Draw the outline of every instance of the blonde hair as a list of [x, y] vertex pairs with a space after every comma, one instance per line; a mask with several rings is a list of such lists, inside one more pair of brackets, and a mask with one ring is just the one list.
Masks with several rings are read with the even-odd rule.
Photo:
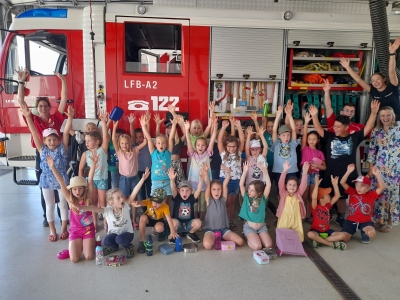
[[193, 134], [192, 132], [193, 128], [197, 125], [199, 125], [201, 129], [201, 134], [203, 134], [204, 128], [203, 130], [203, 126], [200, 120], [198, 119], [196, 119], [192, 121], [190, 125], [190, 133]]
[[206, 146], [208, 145], [207, 139], [203, 137], [198, 137], [200, 138], [197, 138], [195, 142], [195, 146], [196, 146], [198, 141], [205, 141], [203, 142], [207, 145]]
[[122, 191], [118, 188], [113, 188], [109, 190], [106, 193], [106, 199], [107, 203], [112, 204], [110, 203], [113, 199], [113, 194], [117, 192], [121, 192]]
[[99, 130], [96, 124], [92, 122], [88, 122], [85, 126], [85, 132], [86, 132], [90, 131], [88, 129], [92, 127], [96, 128], [97, 131], [99, 131]]
[[396, 120], [396, 116], [392, 107], [386, 106], [385, 106], [381, 108], [378, 113], [378, 117], [376, 123], [376, 127], [374, 128], [378, 129], [383, 128], [383, 125], [380, 119], [380, 113], [385, 110], [386, 110], [390, 111], [392, 118], [392, 123], [391, 125], [395, 124]]
[[168, 143], [168, 139], [166, 135], [162, 134], [158, 134], [160, 135], [156, 136], [156, 142], [158, 138], [159, 140], [160, 138], [163, 139]]
[[128, 140], [129, 145], [128, 152], [132, 151], [132, 141], [130, 136], [126, 134], [121, 134], [119, 137], [117, 143], [118, 141], [118, 146], [120, 146], [120, 141], [124, 138]]

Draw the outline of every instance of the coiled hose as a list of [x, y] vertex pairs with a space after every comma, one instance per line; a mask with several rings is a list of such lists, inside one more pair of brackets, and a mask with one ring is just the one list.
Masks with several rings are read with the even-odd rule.
[[[374, 40], [376, 49], [377, 57], [381, 73], [383, 73], [387, 79], [388, 77], [388, 73], [389, 53], [388, 48], [390, 37], [389, 32], [387, 15], [386, 8], [387, 1], [383, 0], [370, 0], [369, 3], [371, 20]], [[400, 73], [396, 66], [396, 74], [399, 79]]]

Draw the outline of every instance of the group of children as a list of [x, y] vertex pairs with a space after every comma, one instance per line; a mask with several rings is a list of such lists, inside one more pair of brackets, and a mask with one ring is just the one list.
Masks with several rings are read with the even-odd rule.
[[[133, 245], [134, 229], [139, 229], [140, 237], [137, 253], [145, 253], [145, 227], [152, 227], [160, 242], [168, 236], [170, 244], [174, 244], [178, 235], [184, 235], [194, 242], [201, 242], [196, 232], [204, 230], [203, 244], [205, 249], [213, 248], [215, 232], [219, 231], [224, 240], [233, 241], [238, 247], [244, 244], [243, 238], [235, 232], [237, 228], [233, 221], [235, 202], [238, 195], [242, 198], [239, 216], [244, 222], [242, 231], [250, 248], [256, 250], [274, 247], [265, 222], [267, 202], [274, 180], [279, 194], [279, 204], [276, 210], [277, 228], [289, 228], [298, 231], [300, 240], [304, 241], [303, 219], [307, 218], [312, 223], [308, 237], [314, 241], [314, 245], [323, 244], [342, 250], [346, 249], [346, 243], [359, 228], [362, 232], [364, 241], [376, 234], [371, 219], [373, 208], [373, 202], [385, 188], [378, 169], [374, 168], [373, 173], [378, 180], [378, 189], [370, 192], [370, 182], [368, 177], [354, 177], [354, 149], [372, 128], [380, 103], [371, 103], [371, 115], [362, 133], [348, 135], [349, 118], [337, 118], [334, 133], [327, 133], [318, 122], [318, 110], [312, 105], [305, 117], [305, 127], [292, 117], [293, 104], [289, 102], [285, 108], [278, 107], [275, 120], [268, 120], [259, 127], [256, 114], [252, 114], [255, 127], [248, 127], [244, 133], [241, 122], [232, 117], [222, 121], [221, 128], [212, 106], [208, 127], [203, 131], [200, 121], [189, 122], [175, 112], [175, 108], [170, 105], [171, 119], [165, 121], [166, 135], [160, 133], [160, 126], [164, 120], [155, 114], [154, 120], [157, 125], [157, 135], [153, 143], [150, 133], [151, 116], [148, 112], [140, 117], [140, 129], [133, 130], [134, 116], [129, 116], [131, 136], [118, 129], [118, 122], [113, 123], [111, 141], [108, 132], [110, 123], [105, 112], [100, 114], [102, 133], [90, 123], [85, 129], [84, 139], [87, 150], [82, 154], [78, 176], [69, 179], [66, 175], [66, 154], [74, 113], [72, 107], [68, 107], [68, 118], [62, 139], [54, 129], [43, 130], [43, 142], [39, 137], [30, 117], [29, 107], [25, 106], [21, 108], [41, 156], [42, 175], [40, 183], [44, 193], [59, 189], [62, 223], [60, 239], [69, 239], [70, 261], [77, 262], [83, 253], [87, 260], [93, 257], [98, 216], [104, 219], [104, 227], [107, 233], [103, 241], [105, 256], [118, 250], [120, 245], [125, 249], [128, 259], [134, 256]], [[333, 232], [330, 228], [330, 208], [344, 195], [341, 190], [350, 196], [349, 216], [340, 232]], [[54, 203], [46, 208], [50, 227], [49, 241], [55, 242], [58, 238], [54, 224]], [[182, 146], [185, 140], [188, 148], [188, 176], [186, 180], [180, 158]], [[325, 159], [324, 153], [318, 149], [321, 138], [326, 141], [331, 158]], [[320, 187], [319, 173], [325, 169], [325, 185], [333, 186], [334, 194], [331, 198], [332, 187]], [[288, 125], [278, 126], [284, 111]], [[312, 119], [316, 131], [308, 131], [308, 124]], [[68, 214], [67, 202], [70, 208], [70, 227], [67, 231]], [[143, 209], [137, 224], [136, 217], [138, 207]], [[303, 130], [300, 145], [296, 135]], [[84, 173], [86, 165], [90, 168], [87, 179]], [[350, 179], [355, 182], [355, 189], [348, 185]], [[218, 152], [220, 164], [211, 163], [218, 160], [214, 152]], [[146, 182], [151, 182], [151, 191], [147, 190]], [[181, 128], [182, 136], [177, 133], [177, 125]], [[111, 190], [107, 182], [111, 176]], [[231, 125], [230, 136], [226, 131]], [[342, 150], [350, 144], [351, 149]], [[297, 154], [300, 146], [301, 158]]]

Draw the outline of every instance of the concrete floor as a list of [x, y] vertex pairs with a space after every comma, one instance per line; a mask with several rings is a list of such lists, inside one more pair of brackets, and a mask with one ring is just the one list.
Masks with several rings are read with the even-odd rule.
[[[39, 196], [39, 189], [35, 186], [16, 186], [12, 180], [12, 173], [0, 176], [0, 241], [1, 264], [0, 273], [0, 299], [151, 299], [261, 299], [337, 299], [341, 297], [308, 257], [283, 256], [267, 265], [259, 265], [252, 259], [252, 252], [246, 245], [232, 252], [206, 251], [199, 243], [199, 251], [194, 254], [175, 253], [165, 256], [156, 249], [153, 257], [135, 253], [135, 257], [120, 268], [106, 267], [96, 267], [95, 261], [82, 261], [74, 265], [69, 260], [61, 261], [57, 259], [57, 252], [68, 248], [68, 241], [58, 241], [52, 244], [47, 240], [48, 228], [42, 228], [42, 213]], [[348, 245], [348, 250], [342, 252], [325, 247], [317, 250], [323, 257], [362, 299], [397, 299], [400, 279], [400, 257], [397, 252], [400, 247], [400, 230], [397, 226], [388, 234], [378, 233], [377, 238], [368, 245], [361, 244], [359, 234]], [[269, 224], [273, 233], [275, 217], [268, 215]], [[138, 232], [135, 231], [134, 246], [138, 245]], [[100, 231], [99, 235], [104, 236], [104, 231]], [[157, 249], [158, 242], [154, 242]]]

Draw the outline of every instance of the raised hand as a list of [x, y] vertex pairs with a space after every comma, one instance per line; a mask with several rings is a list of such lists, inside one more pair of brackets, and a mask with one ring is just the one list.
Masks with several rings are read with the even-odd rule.
[[173, 168], [171, 168], [173, 167], [169, 168], [168, 173], [168, 177], [169, 175], [170, 180], [175, 180], [177, 175], [177, 174]]
[[310, 164], [307, 162], [306, 161], [303, 165], [302, 171], [303, 169], [303, 174], [306, 173], [308, 173], [309, 167], [310, 169]]
[[21, 81], [26, 81], [29, 75], [29, 71], [26, 67], [25, 70], [23, 67], [20, 67], [14, 71], [16, 72], [18, 76], [18, 80]]
[[146, 116], [145, 114], [141, 116], [140, 116], [139, 120], [142, 128], [146, 126], [147, 126], [147, 124], [149, 121]]
[[229, 168], [223, 164], [221, 164], [221, 168], [226, 174], [230, 174], [231, 172], [230, 168]]
[[188, 131], [190, 130], [190, 121], [188, 120], [186, 120], [184, 124], [185, 130]]
[[249, 136], [253, 134], [253, 130], [252, 126], [248, 126], [246, 129], [246, 131]]
[[309, 112], [312, 117], [317, 116], [318, 114], [318, 108], [317, 108], [313, 105], [312, 104], [309, 108]]
[[68, 112], [64, 112], [67, 116], [69, 118], [73, 119], [74, 117], [74, 110], [72, 106], [68, 106], [67, 111]]
[[97, 154], [96, 150], [92, 150], [89, 152], [91, 152], [91, 156], [90, 158], [92, 159], [92, 163], [96, 166], [97, 169], [97, 166], [99, 159], [100, 154]]
[[342, 57], [340, 59], [340, 63], [343, 67], [344, 68], [347, 70], [350, 66], [350, 62], [349, 60]]
[[164, 120], [164, 117], [162, 120], [159, 115], [160, 114], [155, 114], [154, 117], [154, 121], [155, 121], [157, 125], [161, 125]]
[[392, 43], [389, 42], [389, 53], [395, 53], [398, 49], [400, 45], [400, 38], [398, 38]]
[[323, 79], [324, 83], [324, 84], [323, 88], [324, 92], [329, 92], [331, 88], [330, 84], [328, 79]]
[[234, 116], [230, 115], [229, 118], [229, 122], [233, 124], [234, 124], [235, 119]]
[[284, 160], [283, 167], [283, 171], [286, 172], [290, 169], [291, 165], [290, 165], [288, 160], [286, 160], [285, 162]]
[[355, 169], [355, 165], [354, 164], [350, 164], [349, 166], [348, 164], [347, 171], [347, 172], [351, 172], [350, 173], [354, 171]]
[[264, 135], [265, 130], [266, 131], [261, 125], [259, 128], [258, 134], [260, 137]]
[[289, 100], [285, 108], [285, 113], [288, 114], [292, 114], [293, 108], [294, 106], [292, 101], [290, 100]]
[[25, 103], [23, 104], [21, 104], [20, 111], [26, 118], [30, 117], [31, 113], [31, 112], [27, 104]]
[[305, 123], [307, 124], [311, 121], [312, 117], [310, 113], [306, 113], [304, 116]]
[[108, 116], [108, 114], [106, 110], [104, 110], [100, 112], [99, 115], [99, 119], [102, 121], [107, 122]]
[[267, 163], [265, 162], [261, 162], [261, 161], [257, 163], [257, 167], [264, 173], [268, 172], [267, 165]]
[[171, 105], [168, 105], [168, 111], [172, 113], [170, 114], [173, 114], [174, 115], [176, 107]]
[[316, 174], [315, 176], [315, 180], [316, 184], [314, 185], [319, 186], [323, 179], [321, 179], [323, 178], [319, 179], [319, 174]]
[[376, 178], [379, 174], [380, 176], [380, 171], [375, 165], [372, 169], [372, 173]]
[[214, 112], [215, 110], [215, 102], [211, 101], [209, 104], [209, 108], [210, 112]]
[[50, 169], [52, 169], [54, 166], [54, 161], [52, 157], [53, 156], [47, 155], [46, 157], [46, 161]]
[[128, 114], [128, 121], [130, 124], [133, 123], [136, 118], [134, 114], [132, 112], [129, 116]]
[[225, 120], [223, 120], [222, 122], [222, 126], [225, 130], [229, 125], [229, 121]]
[[181, 115], [177, 115], [178, 123], [179, 124], [184, 124], [185, 122], [184, 117]]
[[240, 120], [235, 119], [234, 124], [237, 128], [241, 128], [241, 124]]
[[282, 115], [283, 113], [283, 107], [282, 106], [278, 106], [276, 113], [277, 118], [278, 117]]
[[208, 172], [209, 168], [210, 168], [208, 164], [205, 162], [203, 162], [201, 167], [204, 172]]
[[256, 111], [252, 111], [250, 116], [253, 121], [256, 122], [257, 122], [258, 116]]
[[374, 101], [371, 101], [371, 112], [375, 113], [376, 114], [378, 113], [380, 105], [380, 101], [376, 100], [372, 100]]
[[243, 164], [243, 173], [248, 172], [249, 166], [247, 161], [246, 160]]
[[335, 177], [331, 175], [331, 182], [333, 186], [337, 186], [339, 182], [339, 177], [337, 176]]
[[150, 175], [150, 171], [148, 167], [146, 167], [144, 174], [143, 173], [142, 178], [146, 180], [149, 176]]

